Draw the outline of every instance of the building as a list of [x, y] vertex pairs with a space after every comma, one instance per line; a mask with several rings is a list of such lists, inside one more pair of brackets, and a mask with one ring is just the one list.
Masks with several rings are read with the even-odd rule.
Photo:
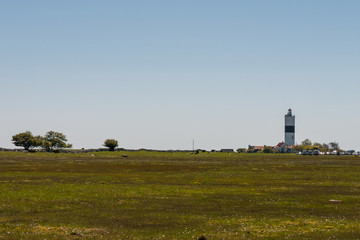
[[267, 147], [273, 149], [273, 151], [281, 153], [291, 153], [292, 151], [293, 146], [291, 145], [292, 146], [287, 145], [283, 142], [279, 142], [277, 145], [273, 146], [265, 146], [267, 145], [259, 146], [253, 146], [249, 145], [248, 148], [248, 152], [254, 152], [265, 151], [263, 150]]
[[290, 146], [296, 145], [295, 144], [295, 116], [292, 115], [292, 111], [290, 108], [285, 116], [285, 145]]
[[253, 146], [249, 145], [248, 148], [248, 150], [259, 151], [263, 151], [266, 146], [267, 145], [259, 146]]
[[295, 146], [291, 145], [287, 145], [283, 142], [278, 143], [276, 146], [275, 146], [272, 148], [278, 152], [283, 153], [290, 153], [292, 152], [292, 148]]

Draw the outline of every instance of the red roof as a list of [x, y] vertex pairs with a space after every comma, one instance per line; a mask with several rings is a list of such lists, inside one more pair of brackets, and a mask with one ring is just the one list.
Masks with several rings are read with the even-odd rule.
[[253, 146], [253, 149], [257, 149], [262, 150], [264, 149], [264, 146]]
[[294, 147], [292, 146], [286, 146], [284, 142], [279, 142], [277, 145], [273, 146], [268, 146], [264, 145], [260, 146], [248, 146], [252, 148], [252, 149], [263, 150], [264, 150], [265, 147], [270, 147], [274, 149], [275, 149], [279, 148], [284, 147], [292, 149]]
[[274, 145], [274, 148], [280, 147], [284, 145], [284, 142], [282, 142], [278, 143], [275, 147]]

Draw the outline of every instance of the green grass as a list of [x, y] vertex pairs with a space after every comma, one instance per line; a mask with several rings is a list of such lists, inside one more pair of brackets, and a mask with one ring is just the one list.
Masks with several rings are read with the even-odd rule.
[[[300, 156], [285, 154], [250, 154], [206, 153], [195, 154], [183, 153], [133, 152], [107, 152], [75, 154], [22, 153], [0, 152], [0, 239], [197, 239], [201, 236], [211, 239], [360, 239], [360, 159], [353, 156]], [[126, 154], [129, 158], [123, 158], [121, 154]]]

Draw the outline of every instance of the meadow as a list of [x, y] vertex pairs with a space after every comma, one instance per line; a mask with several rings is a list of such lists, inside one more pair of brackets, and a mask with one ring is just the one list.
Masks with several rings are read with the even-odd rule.
[[291, 239], [360, 239], [360, 157], [348, 156], [299, 156], [291, 154], [257, 154], [215, 153], [201, 152], [200, 154], [147, 152], [133, 152], [59, 153], [30, 153], [0, 152], [0, 239], [200, 239]]

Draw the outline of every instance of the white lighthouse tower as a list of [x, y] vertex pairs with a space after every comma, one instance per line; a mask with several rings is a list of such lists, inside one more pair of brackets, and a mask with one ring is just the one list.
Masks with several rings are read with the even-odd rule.
[[295, 145], [295, 116], [292, 115], [292, 111], [293, 110], [289, 109], [287, 114], [285, 116], [285, 143], [287, 146], [291, 146]]

